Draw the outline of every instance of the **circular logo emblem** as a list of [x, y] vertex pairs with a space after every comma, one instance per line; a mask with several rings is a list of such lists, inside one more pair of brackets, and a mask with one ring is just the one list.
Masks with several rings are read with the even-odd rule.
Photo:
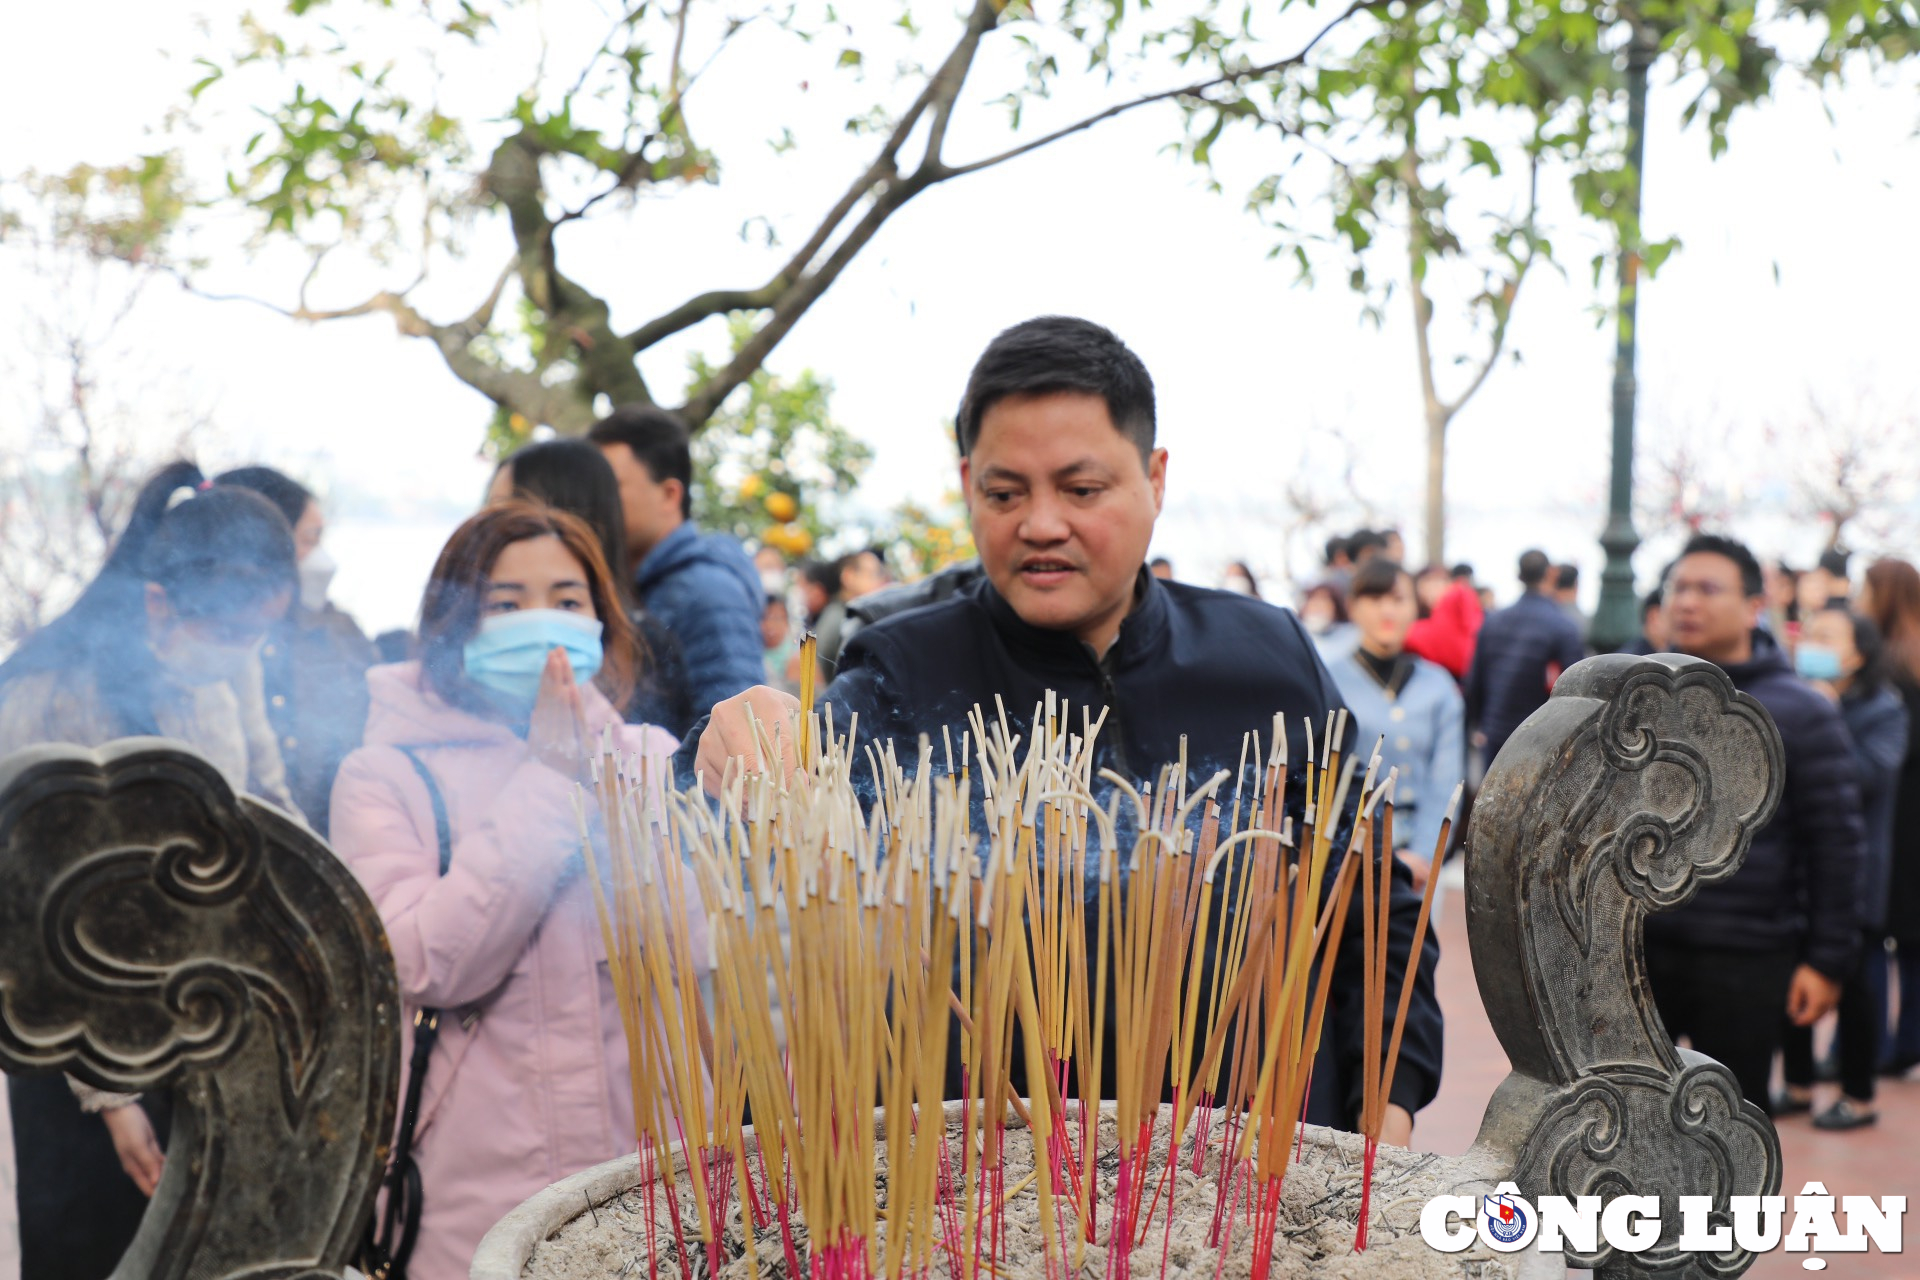
[[1483, 1196], [1483, 1229], [1492, 1240], [1504, 1244], [1516, 1244], [1526, 1235], [1528, 1224], [1527, 1212], [1523, 1202], [1511, 1195], [1496, 1193]]

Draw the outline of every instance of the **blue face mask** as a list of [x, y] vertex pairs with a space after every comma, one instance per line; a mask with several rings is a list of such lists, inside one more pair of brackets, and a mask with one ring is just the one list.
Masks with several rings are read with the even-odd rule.
[[1802, 677], [1809, 680], [1831, 681], [1839, 679], [1843, 674], [1840, 658], [1837, 652], [1829, 648], [1803, 642], [1796, 647], [1795, 660], [1796, 671]]
[[603, 663], [602, 624], [590, 615], [551, 609], [516, 611], [486, 616], [463, 650], [466, 676], [490, 692], [504, 708], [524, 714], [533, 707], [549, 652], [556, 648], [565, 650], [577, 682], [583, 684], [594, 678]]

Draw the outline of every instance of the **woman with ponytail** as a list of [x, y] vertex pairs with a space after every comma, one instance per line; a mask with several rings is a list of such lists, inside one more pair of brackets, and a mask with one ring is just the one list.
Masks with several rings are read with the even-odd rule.
[[[287, 610], [295, 584], [293, 537], [286, 521], [267, 499], [243, 489], [211, 485], [192, 463], [164, 467], [140, 492], [130, 519], [98, 575], [67, 612], [28, 639], [0, 668], [0, 755], [41, 742], [97, 746], [122, 736], [155, 734], [183, 740], [204, 754], [234, 786], [293, 810], [278, 758], [250, 734], [235, 685], [258, 679], [258, 649], [267, 629]], [[165, 1101], [102, 1093], [52, 1076], [8, 1080], [14, 1143], [0, 1158], [17, 1159], [22, 1275], [39, 1280], [101, 1280], [111, 1272], [134, 1235], [164, 1163], [148, 1109], [164, 1121]]]

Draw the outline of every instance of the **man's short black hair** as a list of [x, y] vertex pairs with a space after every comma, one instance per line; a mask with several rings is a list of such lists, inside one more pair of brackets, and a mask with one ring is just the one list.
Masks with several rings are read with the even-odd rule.
[[1468, 562], [1460, 562], [1451, 567], [1450, 576], [1457, 581], [1471, 581], [1475, 573], [1473, 565]]
[[842, 576], [845, 558], [828, 561], [808, 560], [800, 566], [800, 575], [803, 580], [822, 589], [831, 598], [838, 598], [843, 590]]
[[691, 515], [692, 465], [687, 425], [676, 414], [653, 405], [634, 404], [619, 407], [588, 429], [587, 438], [597, 446], [625, 445], [646, 469], [655, 483], [663, 483], [669, 479], [679, 480], [683, 487], [681, 510], [683, 518]]
[[1577, 587], [1579, 579], [1579, 569], [1577, 565], [1570, 563], [1564, 563], [1555, 566], [1555, 579], [1556, 589], [1565, 590]]
[[1850, 554], [1843, 550], [1831, 549], [1822, 553], [1818, 562], [1820, 568], [1831, 576], [1843, 579], [1848, 578]]
[[1333, 567], [1341, 557], [1345, 556], [1350, 559], [1350, 547], [1347, 537], [1340, 535], [1335, 535], [1327, 539], [1324, 549], [1324, 564], [1328, 567]]
[[1544, 581], [1551, 566], [1551, 561], [1544, 551], [1536, 549], [1529, 549], [1520, 556], [1518, 564], [1518, 577], [1523, 586], [1530, 589], [1540, 586]]
[[1110, 330], [1081, 318], [1045, 315], [1008, 328], [995, 337], [974, 365], [956, 416], [955, 433], [960, 455], [966, 457], [976, 442], [984, 415], [995, 403], [1009, 396], [1074, 392], [1101, 396], [1115, 428], [1136, 446], [1144, 462], [1155, 448], [1156, 424], [1154, 386], [1143, 361]]
[[1664, 605], [1664, 589], [1658, 586], [1643, 597], [1640, 603], [1640, 614], [1642, 619], [1643, 629], [1646, 620], [1649, 616]]
[[1740, 571], [1744, 595], [1750, 598], [1764, 594], [1764, 576], [1758, 560], [1746, 545], [1734, 539], [1719, 535], [1702, 533], [1691, 537], [1681, 551], [1680, 558], [1701, 554], [1717, 555], [1732, 561]]
[[1385, 551], [1387, 544], [1387, 540], [1383, 533], [1362, 527], [1350, 535], [1346, 541], [1349, 556], [1357, 563], [1364, 553]]

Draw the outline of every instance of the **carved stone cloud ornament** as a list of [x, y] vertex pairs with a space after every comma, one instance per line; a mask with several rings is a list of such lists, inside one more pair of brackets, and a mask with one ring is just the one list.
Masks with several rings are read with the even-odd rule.
[[280, 1280], [337, 1275], [354, 1250], [390, 1140], [399, 1066], [399, 998], [389, 947], [372, 904], [351, 875], [310, 830], [252, 798], [236, 797], [215, 768], [180, 744], [152, 738], [123, 740], [96, 751], [66, 746], [33, 747], [0, 760], [0, 1067], [10, 1073], [63, 1070], [96, 1087], [129, 1092], [171, 1087], [176, 1104], [165, 1175], [114, 1280]]
[[1730, 1224], [1729, 1197], [1779, 1193], [1783, 1171], [1777, 1137], [1765, 1113], [1746, 1101], [1729, 1070], [1671, 1042], [1657, 1012], [1644, 970], [1642, 928], [1645, 915], [1685, 903], [1699, 887], [1729, 878], [1779, 802], [1784, 770], [1781, 740], [1767, 713], [1712, 664], [1675, 655], [1593, 658], [1569, 670], [1545, 705], [1512, 736], [1491, 769], [1475, 809], [1467, 870], [1471, 952], [1483, 1003], [1514, 1069], [1489, 1104], [1480, 1139], [1516, 1151], [1513, 1179], [1524, 1196], [1659, 1196], [1662, 1237], [1643, 1253], [1567, 1254], [1569, 1266], [1593, 1268], [1599, 1276], [1727, 1277], [1743, 1273], [1754, 1257], [1738, 1247], [1721, 1254], [1680, 1252], [1679, 1195], [1713, 1196], [1713, 1225]]

